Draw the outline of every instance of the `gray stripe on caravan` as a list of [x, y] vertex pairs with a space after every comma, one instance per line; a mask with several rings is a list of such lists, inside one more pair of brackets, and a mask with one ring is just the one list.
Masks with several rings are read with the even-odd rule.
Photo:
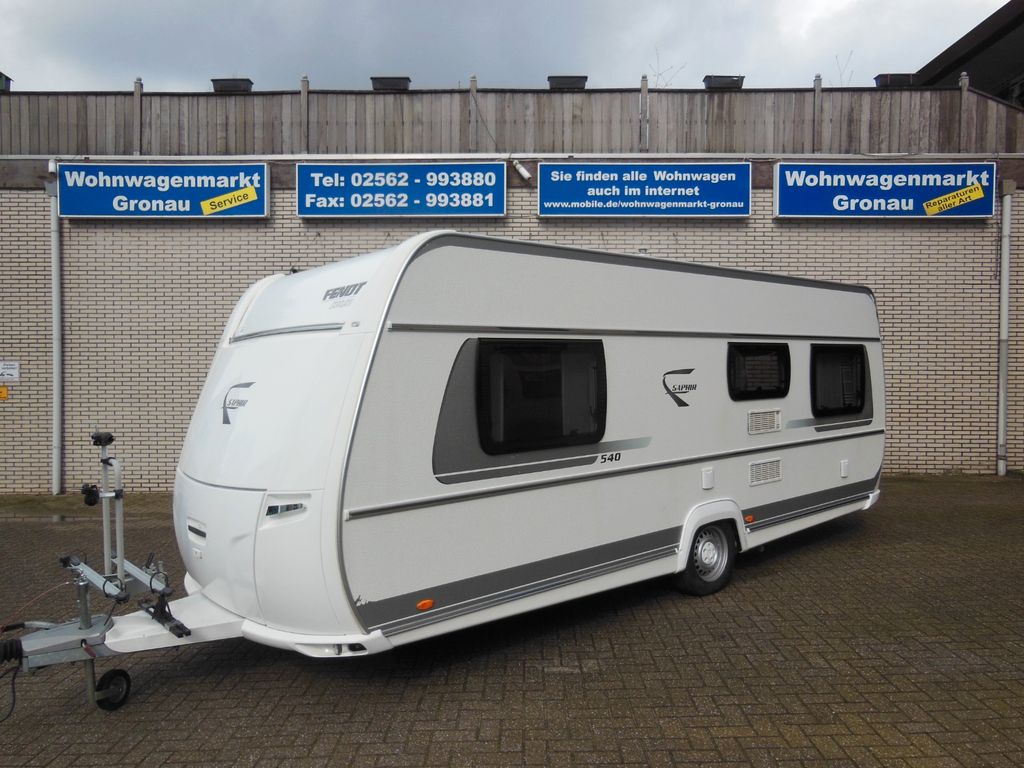
[[[560, 587], [676, 554], [682, 530], [681, 526], [497, 571], [372, 602], [356, 603], [356, 610], [362, 622], [371, 630], [380, 629], [387, 635], [408, 631]], [[881, 470], [872, 479], [747, 509], [744, 514], [771, 516], [746, 527], [751, 531], [831, 509], [866, 498], [877, 486]], [[425, 612], [418, 612], [415, 605], [422, 599], [433, 599], [435, 607]]]
[[744, 516], [754, 516], [755, 522], [746, 526], [749, 531], [753, 531], [856, 501], [864, 498], [878, 486], [880, 471], [869, 480], [852, 483], [797, 497], [745, 509]]
[[482, 479], [487, 479], [578, 466], [585, 466], [595, 463], [600, 455], [648, 447], [651, 441], [650, 437], [601, 442], [588, 445], [531, 452], [531, 456], [537, 455], [534, 461], [507, 461], [523, 454], [513, 454], [503, 457], [495, 457], [483, 455], [471, 457], [473, 461], [480, 461], [479, 465], [435, 474], [439, 481], [446, 484], [452, 484]]
[[598, 455], [587, 455], [565, 459], [551, 460], [493, 468], [474, 469], [435, 475], [436, 479], [445, 484], [451, 484], [518, 475], [522, 474], [591, 465], [595, 463]]
[[852, 428], [871, 425], [873, 417], [850, 422], [832, 423], [815, 426], [815, 431], [820, 432], [835, 431], [835, 430]]
[[855, 420], [845, 421], [827, 422], [821, 419], [813, 418], [790, 420], [785, 423], [785, 428], [788, 429], [810, 427], [814, 427], [817, 432], [823, 432], [867, 426], [871, 424], [873, 420], [873, 416], [866, 418], [858, 418]]
[[854, 433], [822, 436], [793, 442], [770, 444], [714, 454], [709, 454], [612, 469], [605, 469], [562, 477], [538, 479], [515, 485], [505, 485], [492, 488], [459, 492], [413, 500], [409, 500], [367, 507], [345, 509], [348, 519], [355, 520], [427, 508], [440, 505], [465, 502], [487, 497], [518, 493], [537, 489], [605, 479], [617, 476], [655, 471], [733, 457], [758, 454], [764, 454], [811, 445], [884, 435], [885, 429], [876, 429]]
[[384, 635], [389, 636], [457, 618], [464, 615], [483, 610], [537, 594], [651, 562], [671, 557], [674, 563], [678, 550], [677, 546], [673, 545], [658, 550], [642, 553], [617, 561], [570, 573], [548, 580], [527, 585], [521, 588], [454, 606], [449, 611], [431, 611], [394, 622], [381, 628]]
[[[447, 619], [466, 613], [624, 568], [676, 554], [682, 527], [674, 527], [635, 537], [491, 572], [445, 584], [425, 587], [416, 591], [375, 601], [356, 603], [356, 610], [361, 620], [370, 630], [381, 629], [388, 634]], [[435, 608], [426, 612], [417, 611], [416, 604], [423, 599], [433, 599]]]

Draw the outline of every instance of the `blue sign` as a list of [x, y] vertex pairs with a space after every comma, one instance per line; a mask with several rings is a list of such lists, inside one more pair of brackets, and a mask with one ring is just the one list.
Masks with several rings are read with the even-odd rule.
[[538, 170], [538, 215], [543, 216], [576, 217], [586, 216], [621, 217], [725, 217], [749, 216], [751, 195], [751, 163], [635, 163], [540, 163]]
[[989, 217], [994, 214], [996, 168], [994, 163], [936, 163], [830, 164], [781, 162], [775, 168], [775, 213], [776, 217], [839, 218], [965, 218]]
[[106, 218], [220, 218], [267, 217], [269, 190], [267, 164], [186, 164], [176, 165], [61, 163], [58, 167], [58, 208], [61, 217]]
[[296, 167], [297, 213], [302, 217], [499, 217], [506, 215], [506, 168], [503, 162], [475, 163], [455, 163], [349, 164], [316, 164], [298, 163]]

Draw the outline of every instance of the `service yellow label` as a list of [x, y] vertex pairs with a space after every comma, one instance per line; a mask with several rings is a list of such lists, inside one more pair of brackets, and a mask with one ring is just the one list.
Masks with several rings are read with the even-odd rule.
[[250, 186], [227, 193], [201, 202], [202, 211], [204, 215], [210, 215], [216, 213], [250, 202], [257, 200], [258, 194], [255, 187]]
[[925, 212], [929, 216], [935, 215], [959, 206], [974, 200], [983, 199], [984, 191], [980, 184], [975, 184], [970, 186], [954, 191], [924, 203]]
[[9, 399], [9, 392], [8, 387], [4, 385], [0, 385], [0, 401]]

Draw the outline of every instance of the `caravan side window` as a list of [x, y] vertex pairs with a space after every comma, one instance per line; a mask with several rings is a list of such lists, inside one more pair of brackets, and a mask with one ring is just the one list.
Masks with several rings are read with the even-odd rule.
[[606, 379], [603, 346], [600, 341], [566, 341], [499, 339], [480, 339], [478, 346], [476, 399], [479, 435], [482, 448], [489, 455], [600, 442], [604, 434], [606, 410]]
[[861, 345], [811, 345], [811, 382], [812, 412], [816, 417], [857, 414], [863, 411], [865, 406], [866, 367], [865, 348]]
[[730, 396], [734, 401], [773, 398], [783, 398], [788, 394], [790, 381], [790, 359], [788, 344], [760, 344], [748, 343], [734, 344], [730, 343], [728, 347], [727, 377]]

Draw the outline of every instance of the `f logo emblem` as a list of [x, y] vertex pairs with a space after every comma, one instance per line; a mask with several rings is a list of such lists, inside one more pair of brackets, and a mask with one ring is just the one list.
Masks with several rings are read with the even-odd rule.
[[665, 392], [669, 395], [678, 407], [689, 407], [689, 403], [683, 400], [682, 395], [697, 390], [697, 384], [681, 383], [679, 377], [691, 374], [694, 369], [678, 369], [664, 373], [662, 381]]
[[231, 423], [229, 412], [245, 406], [249, 400], [231, 394], [237, 390], [246, 389], [254, 385], [256, 382], [247, 382], [234, 385], [227, 390], [222, 403], [223, 424], [230, 425]]

